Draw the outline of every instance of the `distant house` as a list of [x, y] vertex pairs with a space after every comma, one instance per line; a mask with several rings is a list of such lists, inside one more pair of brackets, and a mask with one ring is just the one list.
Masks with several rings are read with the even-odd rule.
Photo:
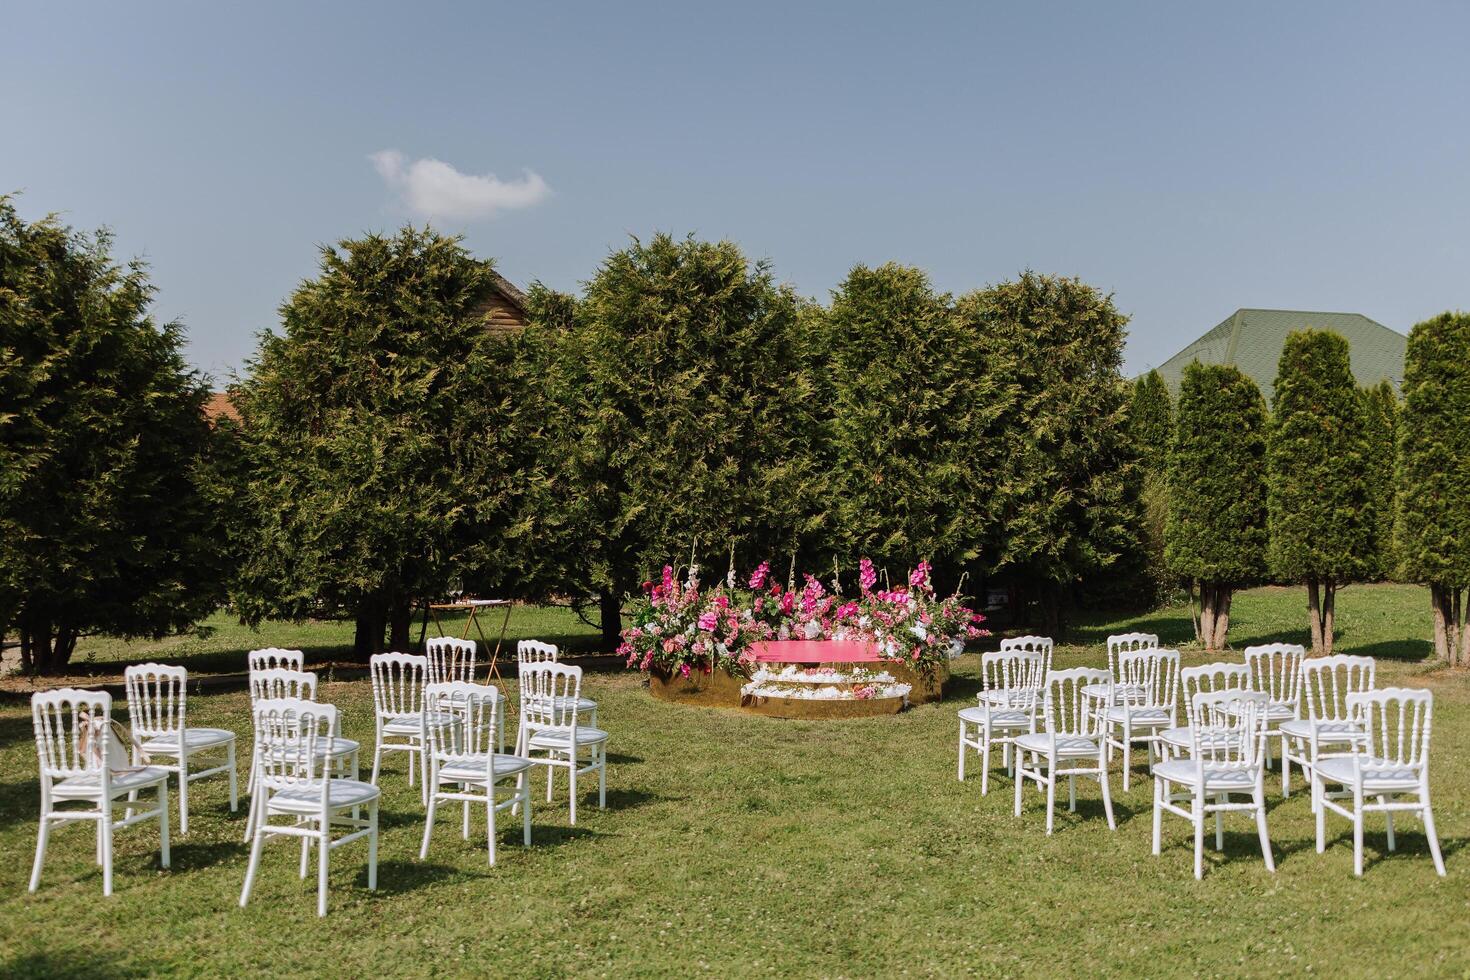
[[1349, 340], [1353, 373], [1359, 385], [1371, 386], [1387, 378], [1397, 391], [1402, 381], [1407, 337], [1360, 314], [1256, 309], [1240, 309], [1157, 368], [1172, 392], [1177, 392], [1185, 367], [1196, 359], [1202, 363], [1232, 365], [1257, 382], [1268, 401], [1272, 396], [1279, 359], [1288, 333], [1309, 328], [1334, 331]]
[[[490, 333], [500, 335], [519, 332], [527, 326], [526, 297], [516, 286], [499, 274], [492, 272], [491, 290], [476, 308], [476, 313], [482, 315]], [[204, 406], [205, 417], [213, 424], [223, 417], [238, 422], [241, 417], [228, 391], [211, 392]]]

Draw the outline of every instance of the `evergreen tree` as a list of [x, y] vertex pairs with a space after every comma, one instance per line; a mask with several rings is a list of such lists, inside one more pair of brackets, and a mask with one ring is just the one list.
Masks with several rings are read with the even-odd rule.
[[1436, 654], [1452, 666], [1470, 666], [1470, 628], [1466, 627], [1465, 588], [1470, 585], [1470, 313], [1446, 313], [1414, 326], [1408, 341], [1398, 433], [1397, 501], [1395, 543], [1404, 580], [1429, 584], [1431, 592]]
[[1398, 397], [1391, 383], [1384, 379], [1377, 385], [1362, 389], [1364, 418], [1369, 441], [1366, 471], [1371, 503], [1375, 555], [1369, 575], [1375, 579], [1392, 575], [1396, 567], [1393, 546], [1397, 425], [1399, 408]]
[[733, 547], [736, 562], [743, 566], [798, 546], [823, 515], [816, 418], [825, 394], [814, 369], [815, 349], [793, 291], [776, 285], [766, 263], [750, 264], [735, 245], [659, 236], [610, 254], [589, 284], [559, 356], [566, 396], [577, 400], [575, 437], [566, 449], [577, 492], [586, 498], [578, 521], [583, 563], [602, 600], [604, 642], [616, 642], [618, 602], [651, 570], [692, 551], [710, 576], [722, 574]]
[[988, 431], [972, 445], [969, 461], [984, 490], [979, 512], [988, 531], [980, 550], [990, 571], [1017, 576], [1039, 596], [1043, 628], [1057, 635], [1077, 584], [1117, 567], [1120, 556], [1140, 554], [1136, 455], [1127, 432], [1128, 387], [1119, 374], [1127, 320], [1108, 297], [1080, 280], [1029, 273], [961, 298], [957, 312], [979, 346], [982, 369], [975, 375], [996, 392], [981, 389], [972, 413]]
[[1163, 472], [1167, 470], [1167, 458], [1174, 431], [1172, 402], [1166, 385], [1157, 370], [1152, 370], [1134, 380], [1129, 417], [1129, 431], [1138, 452], [1141, 467], [1149, 471]]
[[9, 198], [0, 197], [0, 499], [0, 631], [19, 633], [23, 667], [40, 672], [60, 672], [68, 664], [80, 636], [93, 632], [156, 638], [185, 628], [207, 613], [222, 598], [225, 569], [218, 516], [209, 503], [213, 437], [202, 411], [208, 388], [183, 360], [183, 332], [177, 323], [157, 325], [147, 313], [154, 291], [141, 262], [120, 266], [111, 259], [111, 234], [81, 235], [50, 217], [29, 224], [19, 216]]
[[394, 649], [408, 648], [410, 602], [442, 597], [457, 586], [524, 590], [536, 563], [533, 548], [540, 534], [527, 502], [547, 493], [549, 482], [537, 439], [543, 408], [517, 340], [488, 331], [482, 310], [491, 286], [491, 264], [469, 256], [457, 239], [409, 227], [391, 237], [375, 234], [322, 249], [319, 275], [302, 283], [281, 308], [282, 334], [263, 336], [249, 380], [240, 387], [241, 445], [250, 474], [238, 497], [249, 519], [235, 591], [236, 603], [246, 621], [346, 612], [357, 619], [356, 651], [360, 658], [381, 650], [386, 626]]
[[1265, 562], [1268, 536], [1265, 469], [1267, 417], [1264, 400], [1256, 384], [1234, 367], [1193, 363], [1186, 368], [1176, 408], [1176, 432], [1170, 459], [1165, 558], [1174, 574], [1198, 581], [1201, 603], [1199, 635], [1207, 650], [1216, 651], [1225, 646], [1234, 589], [1260, 577]]
[[1268, 431], [1269, 565], [1275, 577], [1306, 582], [1313, 653], [1330, 655], [1333, 650], [1335, 598], [1337, 585], [1365, 577], [1375, 562], [1373, 499], [1367, 469], [1370, 448], [1362, 401], [1350, 367], [1348, 341], [1339, 335], [1325, 331], [1308, 330], [1291, 333], [1284, 344], [1274, 388], [1274, 403]]

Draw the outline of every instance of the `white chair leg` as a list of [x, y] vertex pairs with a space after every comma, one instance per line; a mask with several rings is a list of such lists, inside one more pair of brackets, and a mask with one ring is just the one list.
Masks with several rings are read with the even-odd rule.
[[236, 740], [232, 738], [226, 743], [230, 801], [230, 809], [232, 813], [238, 812], [238, 783], [236, 759]]
[[49, 837], [50, 821], [44, 811], [46, 806], [43, 806], [43, 812], [38, 829], [37, 846], [28, 891], [35, 892], [38, 888], [41, 876]]
[[1429, 799], [1427, 787], [1421, 793], [1421, 800], [1423, 804], [1422, 819], [1427, 840], [1437, 873], [1441, 877], [1445, 876], [1445, 871]]
[[310, 860], [310, 849], [312, 842], [312, 838], [303, 836], [301, 839], [300, 851], [299, 876], [301, 880], [305, 880], [307, 876]]
[[243, 908], [248, 902], [258, 869], [264, 837], [263, 825], [267, 818], [266, 814], [262, 813], [254, 833], [247, 870], [239, 904]]
[[1056, 760], [1048, 757], [1046, 780], [1047, 808], [1046, 830], [1047, 836], [1053, 833], [1056, 778], [1055, 770]]
[[1267, 827], [1267, 818], [1263, 787], [1258, 785], [1254, 791], [1253, 798], [1256, 821], [1264, 861], [1267, 868], [1272, 874], [1276, 870]]
[[[981, 796], [988, 795], [988, 775], [991, 762], [991, 741], [993, 733], [987, 729], [981, 732], [981, 739], [982, 747], [981, 751], [982, 761], [981, 788]], [[963, 745], [962, 747], [962, 759], [963, 757]]]
[[168, 797], [167, 784], [166, 780], [158, 784], [158, 795], [160, 846], [160, 864], [163, 869], [171, 869], [171, 854], [170, 825], [168, 815]]
[[1287, 752], [1285, 736], [1281, 735], [1281, 750], [1282, 792], [1283, 798], [1289, 797], [1290, 779], [1290, 758]]
[[436, 785], [435, 792], [431, 792], [426, 811], [426, 822], [419, 856], [421, 861], [427, 859], [433, 827], [435, 820], [438, 799]]
[[[1392, 811], [1385, 811], [1386, 822], [1387, 844], [1388, 851], [1392, 852], [1396, 850], [1396, 843], [1394, 827], [1394, 815]], [[1387, 802], [1385, 795], [1381, 795], [1377, 798], [1381, 806]]]
[[380, 732], [375, 739], [375, 746], [371, 778], [370, 783], [375, 786], [378, 784], [381, 762], [383, 748], [382, 743], [382, 736]]
[[377, 890], [377, 873], [379, 834], [378, 829], [378, 801], [374, 800], [369, 805], [369, 841], [368, 886], [370, 890]]
[[1361, 877], [1363, 873], [1363, 803], [1361, 786], [1355, 786], [1353, 792], [1353, 821], [1354, 861], [1355, 875]]
[[606, 743], [602, 743], [597, 750], [598, 756], [599, 810], [606, 810]]
[[1130, 788], [1131, 764], [1131, 749], [1132, 739], [1131, 728], [1125, 725], [1123, 733], [1122, 745], [1123, 789], [1127, 793]]
[[[178, 773], [179, 779], [179, 803], [180, 813], [179, 832], [181, 836], [186, 836], [188, 832], [188, 787], [189, 783], [188, 766], [188, 754], [180, 748]], [[179, 734], [182, 740], [182, 733]]]
[[1191, 813], [1194, 832], [1194, 875], [1197, 880], [1201, 880], [1203, 876], [1204, 825], [1203, 794], [1200, 788], [1197, 786], [1193, 788]]
[[1161, 853], [1162, 790], [1163, 782], [1159, 777], [1155, 776], [1154, 781], [1154, 799], [1152, 819], [1152, 854], [1156, 856]]
[[[1218, 809], [1215, 812], [1215, 850], [1223, 853], [1223, 811]], [[1223, 805], [1229, 800], [1227, 794], [1219, 794], [1216, 799], [1216, 803]]]
[[1068, 789], [1069, 799], [1068, 806], [1069, 812], [1076, 813], [1076, 776], [1068, 774]]
[[[526, 773], [522, 773], [517, 778], [517, 791], [522, 808], [523, 830], [523, 846], [527, 847], [531, 846], [531, 826], [530, 779]], [[514, 808], [511, 813], [514, 815]]]
[[1106, 764], [1100, 764], [1098, 778], [1100, 784], [1107, 822], [1110, 830], [1116, 830], [1116, 825], [1112, 805], [1109, 782], [1109, 772]]
[[1325, 795], [1325, 786], [1314, 768], [1313, 779], [1313, 787], [1314, 795], [1318, 801], [1315, 815], [1316, 821], [1316, 852], [1321, 855], [1325, 850], [1325, 816], [1326, 808], [1323, 799]]
[[104, 880], [104, 896], [111, 896], [113, 892], [113, 837], [112, 814], [112, 801], [105, 799], [102, 803], [103, 815], [99, 823], [101, 832], [102, 864]]
[[959, 735], [957, 769], [957, 779], [963, 783], [965, 772], [966, 732], [966, 723], [962, 720], [959, 721]]
[[[488, 862], [491, 867], [495, 865], [496, 855], [496, 808], [495, 783], [492, 779], [487, 786], [487, 824]], [[466, 830], [469, 825], [466, 821]]]
[[328, 865], [330, 850], [330, 814], [322, 814], [321, 823], [322, 829], [318, 843], [318, 892], [317, 911], [319, 917], [325, 916], [327, 911]]
[[569, 767], [569, 822], [573, 827], [576, 823], [577, 795], [577, 780], [579, 764], [579, 754], [574, 747], [570, 755], [571, 763]]
[[1021, 815], [1023, 786], [1026, 776], [1024, 760], [1018, 748], [1016, 756], [1016, 771], [1014, 779], [1014, 814], [1017, 818]]

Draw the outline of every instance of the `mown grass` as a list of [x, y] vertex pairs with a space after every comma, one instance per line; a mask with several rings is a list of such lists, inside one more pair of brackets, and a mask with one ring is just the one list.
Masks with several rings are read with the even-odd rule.
[[[365, 847], [351, 845], [333, 854], [330, 915], [315, 919], [312, 884], [296, 878], [294, 848], [269, 848], [251, 906], [236, 906], [245, 866], [241, 815], [229, 815], [223, 781], [197, 783], [191, 835], [175, 842], [173, 871], [160, 872], [147, 830], [119, 835], [115, 898], [103, 902], [86, 830], [58, 831], [39, 894], [25, 895], [38, 803], [27, 707], [15, 700], [0, 709], [0, 967], [6, 975], [272, 972], [285, 975], [571, 974], [1038, 975], [1070, 970], [1117, 975], [1460, 975], [1470, 968], [1470, 948], [1461, 925], [1470, 905], [1470, 789], [1470, 678], [1437, 669], [1423, 658], [1425, 603], [1419, 590], [1376, 586], [1346, 590], [1340, 600], [1341, 648], [1381, 655], [1380, 683], [1430, 686], [1436, 693], [1433, 785], [1448, 878], [1436, 878], [1417, 822], [1402, 821], [1398, 853], [1387, 855], [1381, 824], [1367, 834], [1368, 874], [1354, 879], [1346, 823], [1332, 821], [1329, 852], [1314, 854], [1311, 817], [1300, 779], [1288, 800], [1271, 791], [1270, 829], [1280, 870], [1266, 873], [1247, 820], [1229, 821], [1224, 855], [1208, 852], [1205, 880], [1193, 880], [1187, 823], [1166, 821], [1164, 854], [1149, 855], [1150, 785], [1140, 766], [1129, 794], [1113, 779], [1119, 830], [1108, 832], [1095, 787], [1081, 786], [1078, 813], [1059, 812], [1055, 836], [1044, 836], [1041, 795], [1028, 790], [1022, 818], [1012, 817], [1012, 783], [999, 773], [983, 798], [975, 776], [956, 782], [954, 710], [975, 697], [979, 657], [961, 657], [946, 701], [888, 718], [822, 723], [789, 722], [654, 702], [634, 674], [592, 674], [586, 683], [612, 736], [607, 811], [585, 796], [577, 828], [567, 824], [564, 784], [550, 806], [537, 799], [533, 848], [524, 851], [508, 828], [496, 868], [486, 868], [481, 817], [471, 842], [460, 841], [454, 816], [443, 817], [428, 862], [416, 859], [424, 812], [398, 760], [386, 774], [379, 892], [365, 891]], [[1239, 643], [1297, 632], [1302, 599], [1289, 590], [1255, 590], [1238, 600]], [[345, 709], [347, 733], [371, 742], [370, 701], [364, 681], [328, 683], [321, 694]], [[246, 696], [223, 692], [191, 699], [191, 715], [199, 722], [246, 729]], [[1082, 625], [1087, 642], [1124, 626], [1175, 630], [1188, 612], [1171, 610], [1140, 619]], [[1061, 650], [1058, 666], [1102, 662], [1098, 646]]]

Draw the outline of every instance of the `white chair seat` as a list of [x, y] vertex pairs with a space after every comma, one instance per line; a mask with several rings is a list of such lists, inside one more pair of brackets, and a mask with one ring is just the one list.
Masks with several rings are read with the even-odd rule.
[[1192, 752], [1194, 745], [1194, 739], [1192, 729], [1187, 726], [1166, 728], [1158, 732], [1159, 739], [1169, 745], [1183, 750], [1187, 752]]
[[[569, 732], [564, 730], [558, 731], [543, 731], [534, 732], [529, 738], [528, 747], [534, 749], [565, 750], [569, 744]], [[609, 736], [607, 732], [599, 729], [579, 726], [576, 730], [576, 742], [578, 746], [599, 743], [607, 740]]]
[[420, 712], [409, 715], [397, 716], [390, 720], [384, 722], [382, 728], [385, 733], [404, 735], [416, 735], [421, 732], [422, 722]]
[[[354, 740], [338, 736], [334, 736], [319, 742], [319, 747], [323, 756], [334, 760], [360, 752], [360, 744]], [[268, 749], [272, 758], [280, 758], [277, 753]]]
[[[1418, 769], [1412, 767], [1389, 767], [1365, 758], [1363, 786], [1366, 793], [1418, 790], [1420, 784]], [[1351, 785], [1355, 778], [1354, 758], [1349, 755], [1318, 760], [1316, 768], [1324, 779], [1329, 782]]]
[[[1096, 740], [1080, 736], [1056, 736], [1057, 757], [1096, 757], [1099, 753], [1099, 746]], [[1032, 752], [1047, 753], [1051, 752], [1052, 736], [1046, 733], [1028, 733], [1015, 738], [1016, 747]]]
[[[147, 766], [134, 770], [114, 770], [111, 775], [111, 790], [114, 796], [156, 784], [170, 778], [170, 770], [157, 766]], [[56, 783], [53, 788], [53, 796], [59, 799], [80, 799], [95, 798], [100, 792], [101, 773], [94, 771], [66, 778]]]
[[[321, 782], [316, 781], [273, 792], [269, 799], [269, 805], [272, 811], [302, 814], [314, 814], [320, 810]], [[379, 788], [368, 783], [349, 779], [328, 779], [328, 809], [340, 809], [362, 805], [378, 798], [380, 794]]]
[[[1131, 711], [1132, 724], [1136, 727], [1147, 727], [1171, 724], [1174, 719], [1172, 711], [1162, 708], [1135, 707]], [[1113, 706], [1106, 711], [1106, 718], [1110, 723], [1122, 725], [1128, 714], [1123, 706]]]
[[1142, 685], [1122, 684], [1105, 685], [1101, 684], [1089, 684], [1082, 687], [1082, 692], [1085, 696], [1095, 699], [1102, 699], [1109, 690], [1111, 690], [1114, 702], [1118, 702], [1126, 695], [1140, 696], [1145, 692]]
[[[997, 710], [992, 708], [989, 713], [991, 728], [1004, 728], [1031, 727], [1032, 715], [1025, 711], [1010, 709]], [[986, 709], [979, 707], [967, 707], [958, 712], [960, 719], [970, 724], [983, 725], [986, 719]]]
[[1339, 744], [1359, 741], [1366, 737], [1361, 725], [1346, 721], [1321, 721], [1315, 722], [1305, 719], [1293, 719], [1280, 724], [1280, 731], [1293, 738], [1310, 739], [1314, 730], [1319, 742]]
[[[485, 782], [488, 755], [483, 753], [461, 757], [441, 765], [438, 771], [443, 779], [451, 781], [481, 783]], [[519, 756], [496, 753], [493, 757], [494, 770], [497, 776], [515, 774], [528, 769], [533, 765], [532, 761]]]
[[[185, 731], [184, 741], [186, 746], [191, 752], [213, 746], [226, 744], [236, 739], [233, 732], [223, 729], [187, 727]], [[157, 752], [165, 754], [177, 754], [179, 742], [178, 731], [143, 739], [142, 746], [145, 752]]]
[[[1206, 793], [1233, 791], [1241, 792], [1253, 790], [1256, 784], [1255, 774], [1250, 771], [1241, 769], [1213, 770], [1207, 767], [1204, 771]], [[1172, 759], [1157, 764], [1152, 768], [1155, 775], [1174, 783], [1195, 785], [1199, 774], [1196, 761], [1188, 759]]]
[[554, 699], [557, 710], [563, 710], [572, 705], [573, 699], [575, 710], [580, 713], [593, 711], [597, 709], [597, 701], [583, 697], [577, 697], [576, 699], [562, 698], [558, 698]]

